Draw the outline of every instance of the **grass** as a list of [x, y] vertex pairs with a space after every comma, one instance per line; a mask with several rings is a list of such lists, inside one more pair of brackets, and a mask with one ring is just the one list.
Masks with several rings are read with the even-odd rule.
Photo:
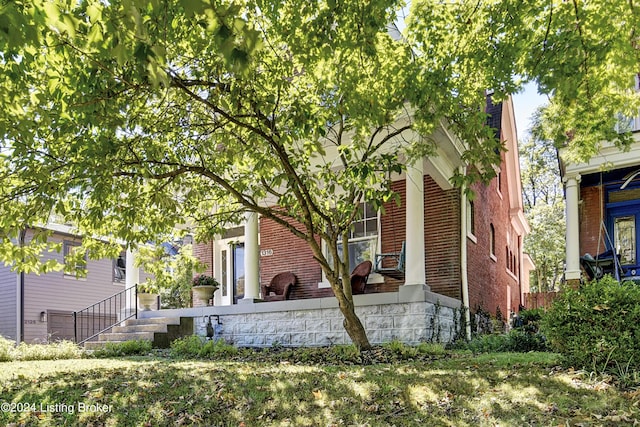
[[83, 425], [100, 426], [169, 426], [192, 425], [217, 426], [409, 426], [418, 425], [441, 426], [485, 426], [612, 425], [631, 424], [640, 417], [640, 391], [619, 391], [616, 387], [592, 378], [586, 373], [557, 368], [558, 356], [548, 353], [500, 353], [476, 356], [466, 353], [448, 353], [429, 361], [410, 361], [366, 365], [331, 365], [285, 361], [281, 362], [190, 360], [151, 356], [111, 359], [91, 359], [7, 362], [0, 364], [0, 403], [10, 403], [17, 412], [0, 411], [0, 425], [17, 426]]

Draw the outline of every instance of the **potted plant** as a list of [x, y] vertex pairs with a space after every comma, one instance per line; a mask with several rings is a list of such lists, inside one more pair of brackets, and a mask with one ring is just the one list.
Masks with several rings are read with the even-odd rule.
[[206, 305], [208, 305], [209, 301], [213, 296], [214, 292], [220, 287], [219, 283], [214, 277], [203, 274], [201, 274], [194, 277], [192, 281], [194, 297], [198, 298], [200, 301]]
[[148, 279], [145, 283], [138, 284], [137, 291], [138, 300], [140, 305], [143, 311], [151, 310], [151, 306], [155, 304], [158, 298], [159, 293], [160, 289], [159, 285], [154, 281]]

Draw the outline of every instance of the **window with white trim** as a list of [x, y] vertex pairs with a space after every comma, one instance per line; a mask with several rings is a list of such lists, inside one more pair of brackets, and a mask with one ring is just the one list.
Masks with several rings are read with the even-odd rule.
[[470, 200], [467, 199], [466, 222], [467, 220], [467, 231], [468, 235], [476, 237], [475, 236], [475, 209], [474, 202]]
[[[358, 217], [352, 224], [349, 234], [349, 271], [351, 271], [360, 263], [366, 260], [374, 261], [378, 240], [379, 221], [378, 213], [371, 204], [366, 202], [360, 204], [360, 212]], [[338, 248], [339, 254], [342, 258], [342, 241], [338, 241]]]
[[120, 283], [126, 283], [126, 251], [122, 251], [117, 259], [113, 260], [113, 282]]
[[64, 274], [67, 275], [75, 276], [79, 274], [86, 274], [86, 266], [87, 258], [86, 251], [83, 256], [84, 262], [85, 263], [79, 262], [74, 263], [72, 260], [75, 258], [75, 253], [81, 245], [79, 242], [67, 241], [65, 240], [63, 243], [63, 253], [65, 266], [64, 269]]
[[489, 238], [489, 242], [490, 256], [494, 258], [496, 257], [496, 242], [495, 229], [493, 224], [490, 224]]

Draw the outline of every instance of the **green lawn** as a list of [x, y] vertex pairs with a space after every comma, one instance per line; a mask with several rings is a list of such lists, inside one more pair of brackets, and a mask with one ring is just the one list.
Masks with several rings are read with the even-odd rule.
[[453, 353], [430, 362], [406, 362], [391, 364], [328, 366], [283, 362], [184, 361], [158, 357], [143, 357], [127, 359], [89, 359], [0, 363], [0, 425], [167, 426], [194, 425], [217, 426], [384, 426], [388, 425], [405, 426], [498, 426], [633, 425], [640, 417], [640, 391], [621, 391], [584, 373], [557, 369], [557, 356], [546, 353], [515, 354], [511, 353], [474, 356]]

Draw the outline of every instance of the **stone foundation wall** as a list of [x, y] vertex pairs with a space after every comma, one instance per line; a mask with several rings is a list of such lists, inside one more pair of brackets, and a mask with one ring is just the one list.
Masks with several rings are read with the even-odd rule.
[[[347, 344], [351, 342], [343, 327], [343, 316], [338, 308], [318, 309], [239, 314], [220, 315], [221, 329], [220, 337], [238, 346], [259, 347], [278, 345], [298, 347], [303, 346], [324, 346], [336, 344]], [[426, 341], [450, 342], [456, 334], [455, 328], [459, 323], [453, 316], [459, 316], [459, 311], [449, 307], [444, 307], [425, 302], [414, 302], [383, 305], [376, 305], [357, 307], [356, 312], [365, 326], [371, 344], [381, 344], [396, 339], [408, 344], [415, 344]], [[197, 335], [206, 336], [206, 321], [202, 318], [196, 320], [195, 331]]]
[[[343, 327], [343, 316], [338, 307], [337, 300], [333, 297], [275, 302], [250, 302], [229, 306], [200, 307], [185, 309], [141, 312], [140, 317], [191, 317], [194, 321], [194, 333], [206, 337], [206, 326], [210, 315], [213, 324], [220, 322], [216, 336], [238, 346], [267, 347], [275, 345], [292, 346], [322, 346], [352, 343]], [[459, 300], [431, 292], [427, 288], [419, 286], [401, 286], [398, 292], [359, 295], [353, 296], [357, 314], [364, 325], [371, 344], [382, 344], [396, 339], [408, 344], [416, 344], [422, 342], [449, 342], [454, 339], [460, 327], [461, 304]]]

